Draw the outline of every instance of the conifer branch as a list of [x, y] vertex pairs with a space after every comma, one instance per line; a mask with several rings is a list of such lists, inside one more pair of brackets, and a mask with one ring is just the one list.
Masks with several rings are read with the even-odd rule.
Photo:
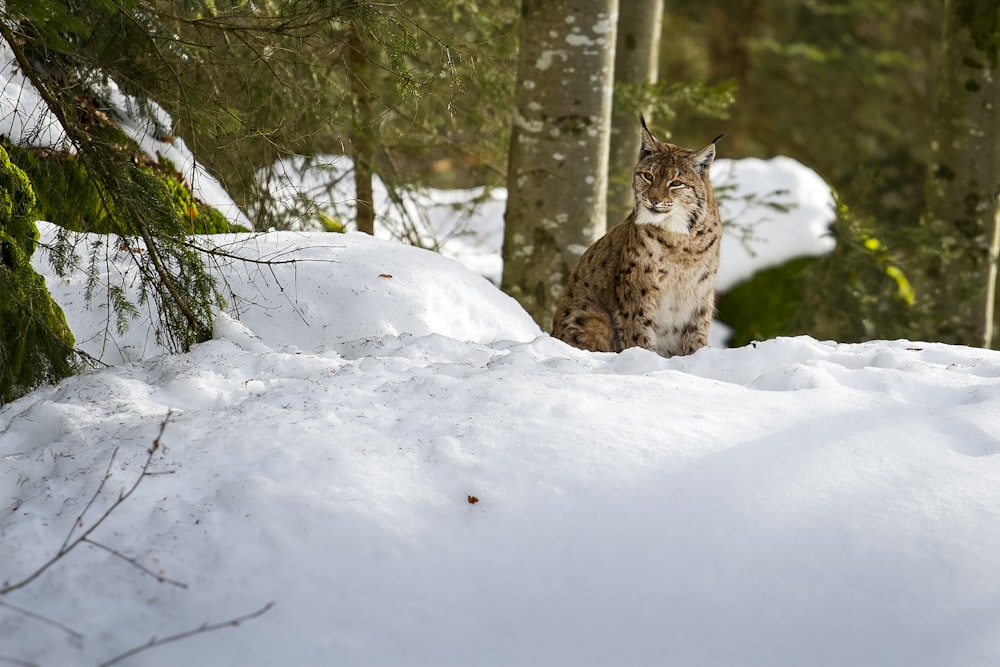
[[[69, 118], [58, 97], [36, 67], [32, 65], [24, 51], [23, 45], [5, 21], [0, 21], [0, 35], [10, 48], [23, 74], [37, 91], [39, 96], [54, 116], [69, 140], [94, 174], [99, 174], [106, 187], [100, 189], [100, 196], [105, 202], [105, 208], [109, 211], [116, 209], [107, 200], [113, 200], [122, 194], [114, 191], [120, 184], [115, 176], [96, 155], [99, 150], [99, 145], [91, 134]], [[194, 333], [197, 343], [211, 337], [211, 328], [198, 318], [188, 301], [177, 286], [172, 274], [168, 271], [150, 232], [148, 224], [136, 209], [126, 206], [155, 271], [158, 281], [154, 281], [158, 292], [177, 308]]]

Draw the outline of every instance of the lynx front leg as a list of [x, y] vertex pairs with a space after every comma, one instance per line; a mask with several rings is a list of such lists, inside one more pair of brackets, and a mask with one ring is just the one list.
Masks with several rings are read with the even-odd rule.
[[615, 352], [620, 350], [619, 331], [608, 312], [601, 309], [590, 307], [572, 312], [566, 311], [557, 313], [554, 323], [552, 335], [573, 346], [590, 351]]
[[696, 319], [689, 323], [679, 328], [677, 339], [673, 349], [668, 350], [669, 354], [686, 355], [691, 354], [700, 349], [708, 344], [708, 333], [711, 322], [710, 318], [698, 313]]
[[655, 336], [651, 322], [641, 307], [637, 311], [623, 311], [620, 315], [622, 326], [621, 344], [617, 351], [633, 347], [639, 347], [655, 351]]

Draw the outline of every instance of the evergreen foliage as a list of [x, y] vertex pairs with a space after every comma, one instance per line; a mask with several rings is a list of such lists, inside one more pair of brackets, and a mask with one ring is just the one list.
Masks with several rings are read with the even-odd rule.
[[810, 263], [803, 273], [799, 284], [803, 296], [785, 333], [810, 335], [816, 338], [855, 342], [876, 338], [893, 339], [908, 337], [920, 313], [914, 308], [914, 293], [905, 271], [899, 264], [891, 247], [877, 237], [873, 218], [861, 218], [838, 199], [836, 206], [836, 216], [832, 229], [836, 244], [833, 252]]
[[[160, 324], [156, 336], [173, 349], [183, 350], [210, 337], [212, 310], [221, 300], [198, 255], [184, 242], [187, 232], [183, 217], [177, 215], [170, 190], [137, 155], [139, 151], [110, 118], [111, 112], [100, 94], [114, 81], [127, 93], [138, 92], [139, 114], [147, 97], [140, 82], [156, 76], [155, 65], [164, 63], [155, 42], [162, 30], [140, 1], [79, 4], [73, 1], [38, 0], [7, 8], [0, 19], [0, 34], [14, 54], [18, 66], [60, 124], [85, 174], [76, 173], [70, 178], [78, 183], [82, 177], [92, 181], [109, 228], [137, 241], [127, 246], [142, 279], [140, 298], [155, 301]], [[120, 304], [119, 311], [129, 310], [127, 305]]]
[[75, 369], [74, 341], [61, 310], [51, 298], [45, 286], [44, 278], [35, 272], [30, 262], [39, 238], [33, 213], [35, 200], [30, 181], [24, 172], [11, 163], [6, 152], [0, 146], [0, 404], [11, 401], [44, 383], [56, 381], [73, 373]]
[[[377, 175], [394, 192], [420, 183], [448, 187], [503, 183], [509, 128], [509, 101], [513, 92], [516, 8], [504, 0], [437, 0], [415, 3], [299, 1], [239, 3], [225, 9], [189, 3], [165, 19], [184, 45], [186, 58], [178, 67], [185, 83], [184, 92], [166, 87], [154, 96], [174, 118], [175, 127], [260, 229], [287, 228], [295, 222], [271, 201], [265, 184], [280, 178], [279, 159], [316, 159], [329, 154], [349, 155], [355, 163], [357, 183]], [[319, 206], [309, 213], [315, 221], [330, 213]]]
[[731, 347], [737, 347], [782, 335], [794, 335], [791, 325], [803, 296], [801, 282], [802, 274], [817, 259], [813, 258], [799, 258], [775, 267], [761, 271], [723, 294], [718, 301], [716, 319], [730, 327], [732, 331], [726, 344]]

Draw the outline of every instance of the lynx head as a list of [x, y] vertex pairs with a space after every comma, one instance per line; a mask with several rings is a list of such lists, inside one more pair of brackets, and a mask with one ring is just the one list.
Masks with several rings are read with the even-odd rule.
[[704, 217], [709, 201], [711, 188], [708, 171], [715, 156], [715, 143], [719, 138], [697, 151], [658, 141], [647, 129], [644, 119], [640, 116], [642, 126], [639, 158], [633, 174], [633, 189], [635, 200], [635, 223], [657, 225], [675, 233], [688, 234]]

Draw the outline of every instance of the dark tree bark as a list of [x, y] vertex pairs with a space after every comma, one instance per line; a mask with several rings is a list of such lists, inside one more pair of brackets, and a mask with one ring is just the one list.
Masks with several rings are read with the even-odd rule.
[[352, 109], [352, 125], [350, 133], [351, 155], [354, 165], [356, 222], [357, 230], [374, 236], [373, 177], [372, 163], [375, 143], [374, 130], [375, 121], [372, 110], [372, 95], [366, 84], [370, 58], [367, 45], [358, 25], [353, 25], [349, 33], [346, 54], [346, 62], [349, 72]]
[[921, 250], [912, 276], [920, 309], [929, 316], [922, 332], [925, 338], [951, 343], [990, 347], [995, 344], [993, 333], [995, 315], [1000, 177], [1000, 84], [996, 50], [1000, 39], [1000, 0], [947, 0], [939, 83], [939, 93], [930, 163], [925, 185], [925, 207], [919, 231]]

